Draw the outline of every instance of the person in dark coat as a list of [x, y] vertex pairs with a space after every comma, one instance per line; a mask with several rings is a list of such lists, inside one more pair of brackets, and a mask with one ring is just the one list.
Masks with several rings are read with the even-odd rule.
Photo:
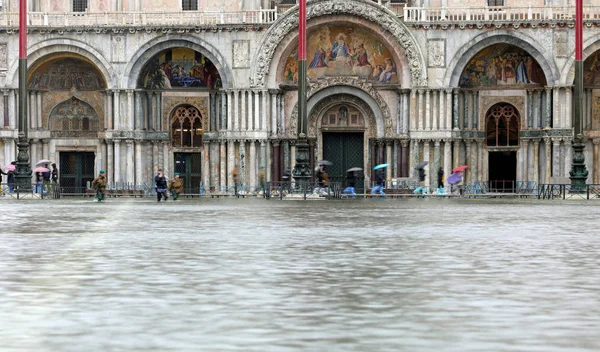
[[423, 195], [427, 194], [427, 189], [424, 185], [426, 174], [424, 168], [420, 168], [419, 170], [418, 168], [419, 178], [419, 187], [418, 187], [412, 192], [415, 194], [422, 193]]
[[154, 179], [156, 188], [157, 197], [157, 201], [160, 202], [163, 197], [166, 202], [168, 200], [168, 196], [167, 191], [168, 187], [167, 180], [163, 173], [163, 169], [159, 169]]
[[344, 189], [343, 193], [345, 194], [349, 194], [353, 195], [357, 194], [355, 192], [356, 179], [357, 179], [356, 171], [348, 171], [346, 176], [347, 184], [348, 186]]
[[383, 190], [385, 178], [384, 177], [382, 169], [381, 169], [377, 171], [375, 179], [376, 179], [376, 183], [375, 187], [372, 188], [371, 193], [372, 194], [376, 194], [378, 191], [380, 195], [384, 195], [385, 194]]
[[8, 193], [11, 194], [13, 193], [14, 189], [15, 182], [15, 178], [14, 171], [13, 170], [9, 170], [7, 173], [7, 179]]
[[438, 187], [437, 194], [443, 194], [445, 193], [444, 182], [444, 171], [442, 167], [439, 167], [437, 177]]
[[104, 170], [100, 170], [98, 175], [92, 182], [92, 188], [96, 191], [96, 195], [97, 199], [99, 202], [104, 200], [107, 181]]

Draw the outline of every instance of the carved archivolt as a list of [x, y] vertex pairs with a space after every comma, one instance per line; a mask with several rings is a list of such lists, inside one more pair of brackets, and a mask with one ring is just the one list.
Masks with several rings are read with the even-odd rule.
[[[385, 125], [385, 136], [392, 136], [392, 118], [388, 106], [386, 102], [377, 91], [373, 88], [372, 83], [366, 80], [353, 77], [342, 77], [329, 77], [321, 79], [316, 82], [311, 82], [307, 87], [307, 101], [312, 96], [321, 90], [327, 88], [334, 86], [348, 86], [358, 88], [368, 94], [378, 105], [382, 113]], [[297, 133], [298, 111], [298, 104], [296, 104], [292, 112], [287, 134], [294, 137]], [[368, 107], [368, 105], [361, 99], [348, 94], [342, 96], [352, 97], [362, 102]], [[314, 107], [311, 113], [311, 118], [316, 110]], [[372, 124], [373, 128], [376, 130], [376, 124]], [[372, 109], [369, 108], [365, 111], [369, 110], [373, 115]], [[374, 114], [373, 116], [374, 122], [375, 120]]]
[[366, 131], [368, 138], [376, 138], [377, 127], [375, 116], [372, 110], [368, 105], [368, 104], [358, 97], [348, 94], [338, 94], [322, 100], [314, 107], [309, 117], [308, 128], [308, 138], [316, 138], [319, 121], [327, 110], [332, 106], [342, 104], [352, 105], [363, 113], [366, 122], [367, 131]]
[[[389, 31], [403, 49], [408, 60], [413, 86], [427, 86], [427, 81], [424, 58], [415, 39], [404, 24], [391, 12], [370, 1], [352, 0], [346, 0], [342, 2], [330, 0], [309, 0], [307, 7], [307, 20], [321, 16], [345, 14], [357, 16], [378, 24], [384, 31]], [[287, 34], [298, 28], [298, 6], [292, 10], [288, 10], [282, 18], [268, 30], [261, 42], [257, 51], [258, 55], [254, 66], [255, 70], [251, 83], [254, 87], [264, 86], [267, 74], [276, 49]]]

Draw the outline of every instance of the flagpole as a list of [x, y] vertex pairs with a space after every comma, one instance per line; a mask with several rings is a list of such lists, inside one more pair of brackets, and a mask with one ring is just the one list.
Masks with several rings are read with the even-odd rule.
[[31, 178], [31, 167], [29, 161], [29, 156], [28, 151], [29, 147], [28, 130], [28, 112], [27, 108], [28, 104], [27, 75], [27, 0], [20, 0], [19, 17], [19, 100], [18, 105], [19, 109], [18, 122], [18, 140], [17, 145], [18, 149], [16, 170], [15, 171], [15, 185], [17, 190], [27, 191], [31, 191], [32, 187]]

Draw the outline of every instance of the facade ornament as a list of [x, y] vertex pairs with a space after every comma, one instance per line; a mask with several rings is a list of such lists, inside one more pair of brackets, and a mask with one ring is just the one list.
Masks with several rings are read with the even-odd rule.
[[[395, 15], [373, 2], [368, 2], [357, 0], [348, 0], [341, 2], [330, 0], [308, 0], [307, 20], [330, 15], [334, 16], [341, 14], [360, 17], [377, 24], [385, 31], [389, 32], [404, 50], [409, 66], [412, 86], [427, 86], [426, 66], [424, 62], [424, 57], [415, 39], [408, 29]], [[253, 66], [255, 68], [252, 82], [253, 86], [264, 86], [271, 62], [278, 47], [285, 37], [298, 27], [298, 6], [296, 5], [292, 10], [288, 10], [277, 23], [268, 30], [258, 47], [258, 55]]]

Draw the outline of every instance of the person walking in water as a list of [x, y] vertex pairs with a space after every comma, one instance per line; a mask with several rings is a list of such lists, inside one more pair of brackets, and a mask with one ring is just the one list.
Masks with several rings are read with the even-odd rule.
[[178, 199], [179, 195], [179, 194], [183, 193], [184, 189], [183, 179], [181, 178], [180, 177], [178, 172], [175, 172], [173, 180], [170, 181], [169, 184], [168, 188], [174, 201]]
[[100, 170], [98, 175], [92, 182], [92, 188], [97, 191], [96, 192], [96, 196], [98, 201], [104, 201], [105, 193], [106, 186], [107, 182], [105, 175], [105, 171], [104, 170]]
[[372, 188], [371, 193], [373, 195], [379, 192], [380, 195], [385, 195], [384, 190], [383, 192], [384, 183], [384, 179], [383, 172], [381, 169], [377, 171], [376, 176], [376, 186]]
[[157, 197], [157, 201], [160, 202], [163, 197], [166, 202], [168, 199], [167, 188], [168, 190], [167, 180], [163, 173], [163, 169], [158, 169], [157, 175], [156, 175], [154, 180], [155, 182]]
[[442, 167], [439, 167], [438, 172], [437, 179], [438, 185], [437, 194], [440, 195], [445, 194], [444, 179], [444, 171]]

